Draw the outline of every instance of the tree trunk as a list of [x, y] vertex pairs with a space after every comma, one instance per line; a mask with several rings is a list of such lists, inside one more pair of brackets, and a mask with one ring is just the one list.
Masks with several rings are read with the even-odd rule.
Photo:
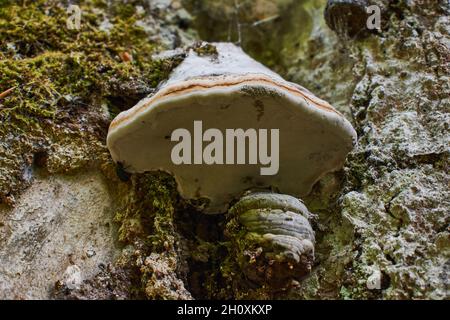
[[[193, 298], [384, 299], [448, 299], [450, 259], [449, 223], [450, 201], [448, 172], [450, 108], [450, 6], [447, 0], [375, 1], [333, 1], [317, 0], [253, 0], [236, 6], [234, 1], [119, 1], [111, 5], [80, 1], [81, 17], [80, 28], [70, 29], [66, 21], [75, 13], [59, 1], [3, 1], [0, 10], [0, 298], [150, 298], [189, 299]], [[108, 125], [118, 113], [131, 107], [154, 90], [182, 60], [186, 48], [199, 39], [210, 41], [230, 41], [239, 43], [246, 52], [290, 81], [298, 83], [333, 105], [351, 121], [358, 134], [358, 145], [350, 154], [343, 169], [323, 177], [303, 201], [316, 218], [312, 225], [315, 232], [315, 262], [310, 275], [300, 280], [294, 280], [283, 290], [274, 292], [264, 287], [255, 288], [235, 281], [239, 266], [230, 257], [224, 215], [203, 215], [196, 211], [196, 206], [179, 198], [173, 178], [165, 173], [130, 174], [113, 163], [105, 144]], [[358, 14], [350, 15], [368, 5], [377, 5], [381, 14], [380, 29], [368, 29]], [[155, 56], [159, 51], [182, 48]]]

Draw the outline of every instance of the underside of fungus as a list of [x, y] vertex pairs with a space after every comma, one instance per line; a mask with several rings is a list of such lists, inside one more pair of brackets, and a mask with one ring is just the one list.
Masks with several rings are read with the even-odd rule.
[[[301, 86], [286, 81], [278, 75], [246, 55], [240, 48], [228, 43], [214, 43], [215, 50], [204, 55], [197, 50], [191, 50], [183, 62], [175, 69], [166, 83], [162, 84], [154, 95], [141, 101], [134, 107], [118, 115], [111, 124], [108, 134], [107, 144], [114, 160], [121, 163], [127, 172], [142, 172], [156, 170], [167, 171], [175, 177], [180, 194], [187, 199], [205, 199], [204, 213], [225, 213], [230, 201], [251, 188], [272, 188], [281, 192], [299, 197], [307, 194], [315, 182], [326, 173], [340, 168], [356, 140], [356, 134], [350, 123], [328, 103], [318, 98]], [[252, 163], [249, 153], [245, 153], [245, 160], [240, 162], [236, 159], [227, 163], [226, 157], [228, 140], [224, 137], [227, 129], [255, 130], [256, 134], [267, 130], [266, 145], [260, 134], [258, 143], [254, 142], [260, 157]], [[181, 127], [192, 134], [191, 163], [174, 163], [172, 153], [175, 144], [172, 134]], [[223, 141], [219, 144], [223, 151], [222, 163], [216, 153], [215, 162], [207, 164], [203, 156], [208, 145], [218, 140], [203, 136], [204, 132], [211, 128], [223, 133]], [[271, 166], [261, 156], [261, 148], [268, 154], [277, 152], [277, 169], [264, 176], [262, 168]], [[276, 142], [269, 132], [274, 129], [279, 131], [278, 151], [275, 147]], [[249, 148], [251, 138], [244, 140]], [[233, 148], [238, 158], [236, 144]]]

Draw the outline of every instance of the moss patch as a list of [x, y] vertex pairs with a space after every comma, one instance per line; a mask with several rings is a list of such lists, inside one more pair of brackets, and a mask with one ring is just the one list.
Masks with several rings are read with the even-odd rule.
[[[80, 167], [80, 163], [87, 165], [100, 161], [110, 161], [105, 149], [105, 139], [109, 121], [120, 111], [131, 107], [139, 100], [150, 93], [159, 82], [167, 77], [176, 62], [172, 61], [152, 60], [152, 54], [163, 47], [156, 41], [151, 41], [149, 33], [136, 23], [144, 16], [136, 10], [136, 5], [143, 5], [144, 1], [115, 2], [109, 5], [107, 1], [78, 1], [82, 14], [80, 30], [68, 30], [66, 23], [69, 15], [60, 1], [40, 0], [27, 2], [5, 1], [0, 2], [0, 97], [0, 186], [0, 198], [2, 202], [11, 203], [20, 190], [27, 185], [22, 172], [32, 165], [34, 154], [41, 153], [51, 160], [52, 171], [69, 172]], [[101, 27], [106, 20], [110, 23], [107, 29]], [[79, 156], [80, 161], [72, 161]]]

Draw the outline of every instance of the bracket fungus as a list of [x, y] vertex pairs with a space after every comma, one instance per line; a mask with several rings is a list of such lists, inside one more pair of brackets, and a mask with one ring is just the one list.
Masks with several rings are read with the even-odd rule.
[[[159, 87], [153, 95], [140, 101], [136, 106], [119, 114], [111, 123], [107, 139], [107, 145], [114, 161], [120, 163], [130, 173], [158, 170], [169, 172], [176, 179], [181, 196], [187, 199], [206, 199], [203, 211], [207, 213], [222, 213], [226, 211], [230, 202], [252, 188], [272, 188], [280, 192], [298, 197], [308, 194], [315, 182], [328, 172], [341, 168], [349, 151], [353, 148], [357, 136], [350, 123], [328, 103], [316, 97], [303, 87], [285, 80], [280, 76], [248, 56], [238, 47], [230, 43], [214, 43], [215, 50], [210, 50], [205, 54], [200, 50], [191, 49], [184, 60], [171, 74], [168, 80]], [[194, 143], [187, 142], [179, 156], [187, 161], [173, 161], [173, 149], [184, 135], [173, 136], [177, 129], [182, 129], [182, 133], [194, 132]], [[277, 161], [278, 170], [266, 175], [262, 174], [261, 167], [270, 165], [270, 160]], [[278, 136], [273, 135], [270, 142], [263, 130], [278, 131]], [[225, 142], [223, 138], [230, 129], [235, 129], [233, 137]], [[200, 123], [205, 132], [193, 128]], [[259, 133], [259, 141], [254, 140], [255, 132]]]
[[367, 32], [366, 24], [368, 17], [366, 9], [369, 5], [368, 0], [328, 0], [327, 3], [324, 14], [327, 25], [339, 35], [346, 35], [350, 37], [358, 37], [363, 35], [366, 30]]
[[[341, 168], [348, 153], [356, 143], [356, 132], [348, 121], [329, 104], [299, 85], [289, 82], [248, 56], [238, 47], [229, 43], [215, 43], [202, 50], [198, 48], [191, 49], [181, 64], [173, 71], [168, 80], [159, 87], [154, 95], [141, 101], [134, 107], [121, 113], [112, 122], [108, 133], [107, 144], [113, 159], [130, 173], [160, 170], [171, 173], [177, 182], [179, 193], [186, 199], [195, 200], [204, 199], [202, 210], [206, 213], [224, 213], [231, 202], [251, 190], [277, 190], [285, 194], [265, 192], [251, 193], [241, 198], [229, 211], [225, 233], [231, 244], [231, 257], [246, 279], [254, 284], [267, 285], [276, 290], [281, 288], [292, 279], [299, 279], [310, 272], [314, 261], [314, 232], [309, 222], [311, 215], [301, 201], [293, 197], [301, 197], [309, 193], [314, 183], [327, 173]], [[268, 129], [272, 133], [268, 142]]]
[[229, 220], [226, 227], [226, 233], [233, 244], [233, 256], [245, 277], [253, 283], [269, 285], [274, 289], [281, 288], [292, 279], [299, 280], [311, 271], [314, 260], [314, 251], [315, 235], [309, 221], [311, 215], [303, 203], [297, 199], [291, 196], [280, 194], [256, 192], [242, 197], [229, 211]]

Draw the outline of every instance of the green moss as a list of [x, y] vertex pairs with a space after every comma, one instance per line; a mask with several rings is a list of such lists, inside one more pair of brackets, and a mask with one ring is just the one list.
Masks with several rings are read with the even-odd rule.
[[[69, 30], [66, 25], [68, 16], [66, 6], [55, 0], [39, 0], [34, 1], [0, 1], [0, 94], [8, 90], [8, 94], [0, 97], [0, 137], [22, 135], [13, 142], [2, 141], [4, 148], [10, 152], [4, 155], [0, 149], [0, 174], [6, 178], [0, 180], [0, 200], [18, 192], [23, 184], [21, 170], [28, 165], [25, 160], [33, 157], [33, 143], [39, 140], [39, 151], [51, 144], [64, 145], [57, 137], [67, 137], [67, 131], [72, 132], [72, 139], [80, 139], [80, 144], [85, 150], [94, 148], [83, 144], [105, 145], [107, 124], [103, 122], [106, 104], [112, 119], [121, 111], [132, 106], [166, 78], [179, 61], [152, 61], [152, 54], [161, 47], [159, 43], [149, 40], [149, 34], [135, 23], [139, 18], [134, 5], [143, 5], [144, 1], [113, 2], [101, 1], [79, 1], [82, 14], [80, 30]], [[99, 28], [106, 16], [113, 26], [107, 33]], [[84, 134], [92, 129], [97, 134], [87, 141]], [[103, 154], [90, 154], [91, 159], [105, 159]], [[59, 171], [70, 172], [71, 161], [66, 162], [67, 167]], [[125, 53], [133, 59], [122, 59]], [[23, 157], [16, 156], [24, 153]]]
[[[175, 279], [179, 267], [178, 262], [179, 258], [178, 254], [179, 238], [174, 219], [174, 214], [179, 202], [174, 179], [168, 174], [161, 172], [134, 175], [123, 191], [124, 195], [121, 199], [125, 200], [121, 205], [122, 209], [117, 212], [115, 219], [119, 224], [119, 240], [125, 244], [130, 244], [137, 249], [134, 253], [135, 259], [126, 263], [133, 265], [137, 264], [141, 285], [140, 292], [144, 293], [150, 298], [161, 298], [172, 297], [169, 293], [170, 289], [164, 287], [153, 288], [153, 282], [160, 276], [154, 274], [155, 270], [153, 265], [138, 263], [138, 261], [144, 262], [152, 254], [157, 254], [168, 264], [163, 266], [164, 272], [172, 275]], [[147, 290], [149, 286], [153, 289]]]
[[[0, 93], [10, 88], [15, 88], [11, 93], [0, 101], [0, 118], [2, 124], [11, 123], [15, 124], [27, 118], [26, 122], [37, 122], [42, 118], [54, 117], [58, 115], [58, 108], [69, 103], [63, 98], [69, 95], [76, 98], [80, 103], [92, 104], [94, 99], [100, 99], [114, 94], [116, 88], [114, 84], [138, 79], [150, 87], [154, 87], [167, 76], [171, 66], [161, 61], [152, 61], [151, 55], [159, 45], [148, 41], [147, 35], [143, 29], [135, 25], [136, 18], [130, 8], [134, 6], [126, 5], [126, 12], [113, 16], [110, 21], [114, 26], [109, 33], [98, 30], [103, 17], [86, 1], [81, 3], [82, 15], [81, 30], [68, 30], [66, 26], [67, 15], [65, 8], [52, 1], [35, 1], [24, 6], [5, 3], [0, 13], [0, 29], [4, 30], [0, 36]], [[124, 62], [119, 58], [122, 52], [128, 52], [133, 58], [133, 62]], [[113, 6], [112, 11], [120, 11], [118, 6]], [[102, 1], [95, 2], [101, 7]]]
[[[26, 125], [30, 122], [36, 122], [40, 118], [51, 118], [55, 116], [58, 107], [66, 95], [78, 94], [84, 97], [89, 93], [93, 84], [92, 77], [92, 73], [88, 72], [82, 64], [77, 63], [77, 56], [69, 56], [58, 52], [56, 53], [48, 52], [34, 58], [24, 59], [12, 63], [8, 60], [0, 61], [0, 72], [3, 76], [0, 80], [0, 86], [3, 88], [15, 88], [10, 95], [3, 99], [0, 111], [1, 127], [8, 125], [15, 125], [19, 121], [24, 121]], [[68, 74], [62, 78], [60, 74]]]
[[120, 233], [120, 240], [125, 242], [132, 243], [137, 237], [142, 239], [152, 248], [152, 252], [164, 252], [169, 248], [173, 248], [175, 243], [174, 211], [178, 201], [177, 199], [176, 184], [174, 180], [170, 175], [160, 172], [153, 173], [138, 175], [133, 178], [132, 185], [132, 196], [128, 198], [124, 204], [125, 211], [119, 211], [116, 216], [116, 221], [121, 222]]

